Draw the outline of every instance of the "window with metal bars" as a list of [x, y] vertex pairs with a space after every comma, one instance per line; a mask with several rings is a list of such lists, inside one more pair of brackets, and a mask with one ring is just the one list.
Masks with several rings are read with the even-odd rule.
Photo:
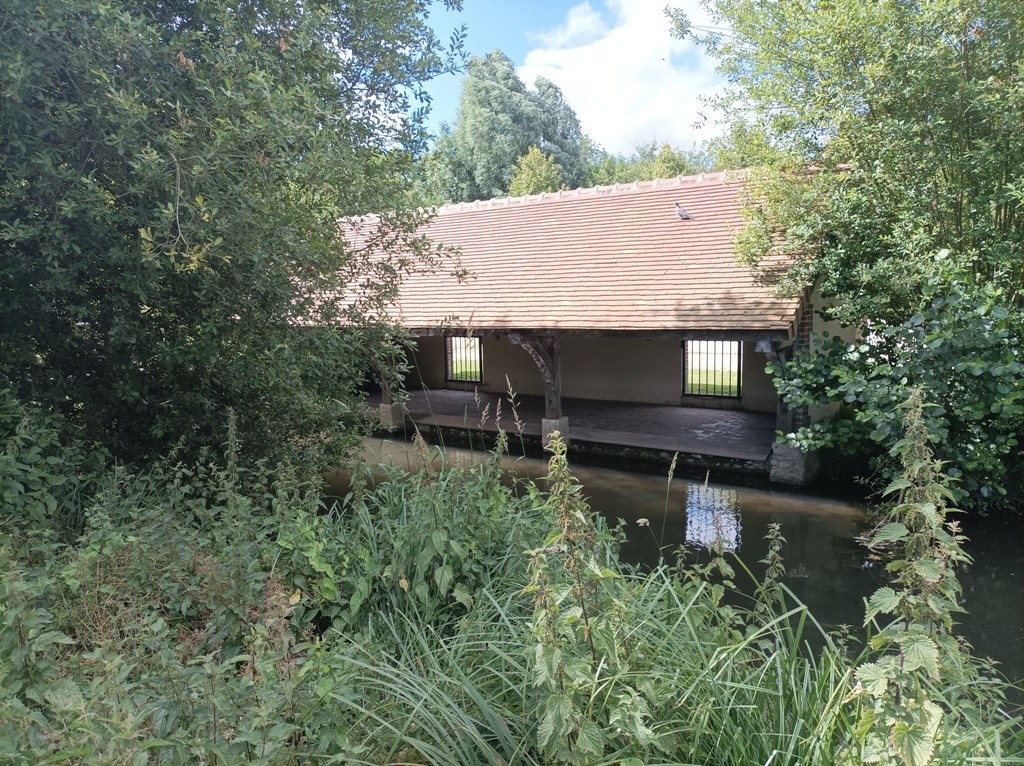
[[725, 397], [739, 398], [741, 391], [741, 358], [742, 344], [737, 341], [683, 341], [683, 395]]
[[482, 383], [482, 346], [480, 337], [446, 337], [446, 380], [453, 382]]

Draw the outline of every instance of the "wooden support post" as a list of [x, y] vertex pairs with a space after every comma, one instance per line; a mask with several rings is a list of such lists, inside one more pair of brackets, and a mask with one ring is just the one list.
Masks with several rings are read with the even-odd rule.
[[542, 438], [546, 445], [552, 432], [558, 431], [568, 443], [568, 418], [563, 416], [561, 398], [561, 339], [554, 336], [530, 336], [519, 333], [509, 333], [510, 340], [523, 348], [531, 357], [537, 365], [545, 384], [545, 416], [542, 422]]

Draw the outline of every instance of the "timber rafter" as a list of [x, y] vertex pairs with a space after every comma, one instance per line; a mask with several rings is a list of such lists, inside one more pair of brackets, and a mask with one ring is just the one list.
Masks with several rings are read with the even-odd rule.
[[426, 328], [406, 328], [409, 334], [417, 337], [480, 336], [491, 335], [513, 339], [513, 336], [534, 338], [547, 337], [558, 338], [581, 337], [602, 337], [631, 338], [648, 340], [711, 340], [756, 342], [760, 340], [767, 340], [779, 346], [788, 345], [792, 340], [791, 334], [784, 330], [764, 330], [760, 331], [740, 330], [708, 330], [704, 331], [667, 329], [654, 331], [581, 329], [562, 329], [520, 328], [514, 329], [446, 326]]

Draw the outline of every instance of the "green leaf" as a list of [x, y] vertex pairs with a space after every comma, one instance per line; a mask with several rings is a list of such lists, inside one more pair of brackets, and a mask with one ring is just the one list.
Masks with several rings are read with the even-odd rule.
[[859, 740], [865, 738], [874, 725], [876, 719], [873, 705], [865, 707], [858, 721], [853, 733], [855, 738]]
[[425, 572], [428, 568], [435, 557], [435, 551], [431, 545], [427, 545], [418, 553], [416, 560], [416, 569], [420, 572]]
[[855, 673], [855, 677], [862, 685], [865, 691], [870, 695], [874, 697], [880, 697], [886, 693], [892, 671], [892, 667], [884, 667], [876, 663], [868, 663], [858, 667]]
[[602, 754], [604, 750], [604, 736], [601, 729], [592, 721], [588, 719], [583, 719], [580, 723], [577, 733], [576, 743], [576, 747], [579, 753], [596, 757]]
[[861, 754], [861, 763], [875, 763], [890, 762], [888, 747], [884, 738], [872, 733], [865, 738]]
[[470, 592], [466, 588], [464, 584], [460, 582], [455, 585], [452, 594], [457, 601], [468, 609], [472, 607], [474, 599]]
[[883, 492], [884, 495], [892, 495], [897, 493], [912, 486], [911, 482], [907, 479], [903, 477], [899, 477], [890, 482]]
[[879, 614], [890, 614], [896, 611], [899, 607], [903, 597], [891, 587], [882, 587], [875, 591], [869, 599], [866, 607], [865, 624], [869, 623], [873, 618]]
[[544, 711], [538, 731], [538, 741], [542, 748], [547, 749], [556, 741], [566, 736], [572, 729], [572, 721], [573, 713], [571, 701], [566, 695], [554, 694], [547, 699], [543, 706]]
[[65, 677], [47, 686], [43, 693], [45, 699], [55, 710], [63, 712], [85, 710], [85, 700], [79, 687], [71, 678]]
[[930, 701], [924, 701], [914, 721], [901, 720], [893, 727], [892, 736], [893, 747], [907, 766], [926, 766], [930, 763], [934, 752], [939, 725], [943, 714], [940, 708]]
[[95, 748], [87, 746], [73, 746], [48, 755], [41, 763], [65, 764], [70, 763], [83, 758], [87, 759], [96, 754], [97, 752]]
[[443, 529], [435, 529], [431, 534], [431, 541], [435, 550], [439, 553], [443, 553], [447, 547], [448, 536]]
[[879, 528], [871, 538], [871, 545], [881, 543], [898, 541], [908, 537], [909, 531], [902, 522], [891, 522]]
[[931, 559], [915, 560], [912, 566], [915, 573], [923, 580], [927, 583], [932, 584], [939, 582], [942, 578], [942, 570], [938, 561]]
[[434, 576], [440, 595], [446, 595], [451, 586], [452, 582], [454, 578], [454, 574], [450, 566], [446, 564], [438, 568], [435, 572]]
[[908, 672], [923, 668], [934, 680], [939, 680], [939, 653], [937, 645], [930, 637], [922, 634], [911, 634], [898, 639], [904, 659], [903, 669]]

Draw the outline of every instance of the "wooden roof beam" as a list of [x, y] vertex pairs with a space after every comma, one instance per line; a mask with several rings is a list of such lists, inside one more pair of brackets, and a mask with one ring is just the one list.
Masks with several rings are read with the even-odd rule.
[[[545, 419], [554, 421], [562, 419], [561, 392], [561, 338], [556, 336], [521, 333], [508, 333], [508, 338], [526, 351], [537, 365], [545, 384]], [[565, 438], [568, 434], [562, 434]]]
[[408, 332], [415, 337], [448, 336], [456, 337], [468, 335], [481, 336], [490, 335], [511, 337], [557, 337], [561, 339], [573, 337], [608, 337], [659, 340], [711, 340], [756, 342], [764, 339], [776, 346], [786, 346], [793, 340], [790, 331], [783, 329], [727, 330], [674, 330], [668, 329], [655, 331], [603, 330], [598, 329], [490, 328], [430, 327], [432, 328], [407, 328]]

